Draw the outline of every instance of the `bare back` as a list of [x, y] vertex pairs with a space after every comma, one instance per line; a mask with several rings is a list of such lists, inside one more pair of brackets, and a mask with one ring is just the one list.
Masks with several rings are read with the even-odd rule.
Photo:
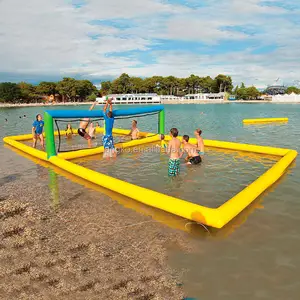
[[203, 140], [201, 136], [197, 137], [197, 148], [200, 152], [204, 152], [204, 144]]
[[180, 157], [180, 150], [181, 142], [176, 138], [172, 138], [168, 145], [168, 154], [170, 154], [170, 158], [173, 159], [179, 159]]
[[187, 143], [184, 145], [184, 149], [187, 153], [189, 158], [190, 157], [194, 157], [199, 156], [197, 148], [198, 147], [189, 143]]

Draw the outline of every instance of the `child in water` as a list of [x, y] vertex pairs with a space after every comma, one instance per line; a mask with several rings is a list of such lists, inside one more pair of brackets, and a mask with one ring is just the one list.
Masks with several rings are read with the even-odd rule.
[[194, 133], [197, 140], [197, 149], [199, 154], [203, 159], [204, 152], [205, 154], [204, 149], [204, 142], [201, 136], [202, 132], [202, 130], [198, 129], [196, 129]]
[[43, 115], [39, 114], [36, 116], [36, 120], [33, 123], [32, 127], [33, 143], [33, 147], [36, 148], [37, 139], [40, 139], [40, 144], [41, 142], [42, 149], [44, 149], [44, 140], [43, 133], [44, 121], [42, 120], [42, 116]]
[[139, 138], [139, 129], [137, 127], [137, 121], [135, 120], [133, 120], [132, 123], [131, 131], [130, 131], [129, 135], [131, 135], [131, 140], [135, 140]]
[[172, 177], [175, 176], [179, 175], [180, 171], [180, 157], [182, 156], [180, 147], [181, 147], [181, 143], [179, 139], [177, 138], [178, 136], [178, 129], [173, 127], [170, 131], [170, 135], [172, 138], [167, 147], [167, 152], [170, 156], [168, 166], [168, 175]]
[[72, 138], [72, 136], [73, 132], [72, 127], [70, 123], [68, 123], [65, 132], [66, 130], [66, 137], [67, 139]]
[[196, 165], [200, 163], [201, 163], [202, 160], [200, 156], [198, 151], [197, 146], [189, 143], [189, 137], [188, 135], [184, 135], [182, 140], [183, 146], [184, 151], [187, 153], [187, 159], [186, 157], [187, 164], [191, 164]]

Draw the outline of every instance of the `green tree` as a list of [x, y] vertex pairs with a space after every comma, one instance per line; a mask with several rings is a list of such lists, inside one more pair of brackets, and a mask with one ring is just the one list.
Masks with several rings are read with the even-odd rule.
[[256, 98], [260, 96], [260, 92], [258, 91], [256, 87], [252, 86], [247, 88], [246, 89], [246, 95], [247, 99], [258, 99]]
[[97, 95], [98, 93], [97, 89], [93, 84], [93, 83], [88, 80], [77, 80], [75, 81], [76, 89], [76, 97], [80, 100], [78, 101], [82, 101], [86, 100], [87, 97], [93, 94]]
[[222, 75], [224, 74], [219, 74], [215, 79], [216, 88], [215, 92], [231, 92], [233, 88], [232, 82], [232, 78], [230, 76]]
[[294, 86], [291, 86], [287, 88], [286, 93], [289, 94], [293, 93], [298, 94], [300, 94], [300, 89]]
[[31, 84], [29, 84], [25, 82], [22, 82], [18, 83], [18, 85], [19, 89], [20, 87], [21, 94], [20, 98], [25, 102], [36, 101], [38, 98], [36, 91], [36, 87]]
[[210, 76], [208, 76], [206, 77], [200, 78], [200, 83], [201, 91], [204, 93], [210, 93], [214, 90], [215, 82]]
[[39, 83], [39, 84], [36, 88], [36, 92], [40, 94], [41, 95], [46, 95], [48, 96], [57, 94], [57, 83], [53, 82], [49, 82], [43, 81]]
[[130, 88], [130, 93], [136, 93], [134, 94], [141, 93], [144, 87], [143, 84], [143, 79], [138, 77], [130, 77], [130, 84], [129, 82]]
[[21, 90], [19, 86], [15, 83], [7, 82], [2, 82], [4, 83], [0, 83], [0, 97], [1, 101], [6, 102], [12, 102], [14, 103], [18, 101], [21, 97]]
[[101, 82], [101, 87], [100, 91], [101, 95], [107, 95], [111, 93], [112, 93], [112, 83], [109, 81], [105, 81]]
[[75, 101], [77, 93], [77, 84], [75, 79], [74, 78], [70, 78], [66, 77], [62, 79], [64, 80], [58, 82], [57, 85], [57, 89], [59, 93], [62, 97], [63, 98], [63, 102], [65, 102], [65, 100], [70, 101]]

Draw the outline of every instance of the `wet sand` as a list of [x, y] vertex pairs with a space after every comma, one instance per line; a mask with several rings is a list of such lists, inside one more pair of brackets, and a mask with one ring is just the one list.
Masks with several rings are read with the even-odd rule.
[[[16, 177], [1, 181], [0, 206], [1, 241], [0, 246], [0, 289], [1, 299], [136, 299], [144, 300], [151, 299], [183, 299], [181, 280], [182, 271], [169, 269], [167, 252], [169, 248], [187, 251], [184, 233], [167, 227], [120, 205], [106, 196], [91, 190], [83, 192], [83, 187], [69, 182], [73, 187], [70, 193], [70, 186], [66, 189], [61, 188], [59, 192], [59, 203], [54, 201], [50, 204], [48, 193], [43, 183], [36, 183], [20, 181]], [[60, 178], [60, 182], [64, 187], [66, 179]]]

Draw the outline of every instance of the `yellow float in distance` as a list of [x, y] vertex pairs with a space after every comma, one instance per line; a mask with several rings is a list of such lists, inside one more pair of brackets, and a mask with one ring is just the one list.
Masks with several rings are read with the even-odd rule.
[[287, 118], [259, 118], [257, 119], [244, 119], [243, 122], [245, 124], [264, 123], [281, 122], [288, 122], [289, 119]]

